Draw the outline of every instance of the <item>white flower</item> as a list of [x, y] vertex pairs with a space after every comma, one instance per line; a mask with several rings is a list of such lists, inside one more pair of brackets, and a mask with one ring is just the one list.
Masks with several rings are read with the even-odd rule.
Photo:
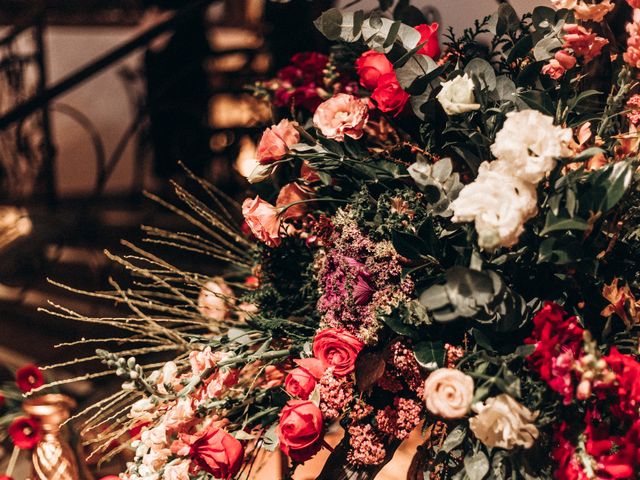
[[452, 220], [456, 222], [475, 222], [475, 227], [478, 234], [478, 242], [481, 247], [488, 250], [492, 250], [500, 246], [509, 247], [517, 243], [519, 237], [524, 230], [524, 223], [537, 214], [537, 197], [535, 186], [518, 178], [513, 174], [509, 164], [502, 161], [484, 162], [480, 165], [478, 176], [474, 182], [465, 186], [460, 193], [457, 199], [452, 202], [451, 207], [454, 213]]
[[270, 177], [275, 167], [273, 164], [263, 164], [256, 162], [256, 163], [250, 174], [246, 177], [248, 182], [252, 184], [260, 183]]
[[189, 480], [190, 476], [189, 475], [190, 462], [187, 460], [174, 460], [165, 467], [162, 479], [165, 480]]
[[492, 448], [496, 447], [510, 450], [517, 446], [521, 446], [525, 448], [531, 448], [539, 435], [539, 431], [533, 423], [539, 414], [533, 413], [510, 396], [506, 394], [502, 394], [495, 397], [489, 398], [484, 404], [480, 402], [476, 404], [471, 408], [478, 414], [469, 420], [470, 428], [476, 437], [485, 445]]
[[466, 74], [457, 77], [442, 84], [442, 89], [437, 96], [438, 100], [447, 114], [452, 115], [459, 114], [479, 109], [481, 104], [476, 103], [474, 92], [474, 84], [471, 78]]
[[148, 398], [143, 398], [132, 404], [129, 414], [129, 417], [136, 420], [141, 421], [149, 421], [154, 417], [153, 411], [155, 408], [155, 404]]
[[507, 114], [507, 118], [502, 129], [498, 132], [491, 150], [497, 159], [510, 163], [515, 175], [527, 182], [536, 183], [543, 179], [555, 166], [557, 158], [569, 155], [568, 145], [572, 138], [572, 130], [553, 125], [553, 118], [535, 110], [525, 110], [518, 112], [511, 112]]

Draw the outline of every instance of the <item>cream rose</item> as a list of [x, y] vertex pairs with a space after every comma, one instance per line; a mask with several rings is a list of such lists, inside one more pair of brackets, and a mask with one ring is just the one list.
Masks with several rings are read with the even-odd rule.
[[474, 389], [474, 384], [471, 377], [458, 370], [449, 368], [442, 368], [432, 372], [425, 381], [424, 390], [427, 409], [434, 414], [449, 419], [461, 418], [467, 414], [473, 397]]
[[437, 98], [445, 111], [449, 115], [454, 115], [480, 109], [480, 104], [476, 103], [474, 92], [474, 84], [472, 79], [466, 74], [457, 77], [442, 84], [442, 90], [438, 93]]
[[495, 397], [490, 398], [484, 403], [479, 402], [471, 408], [478, 414], [469, 420], [470, 429], [479, 440], [488, 447], [496, 447], [510, 450], [517, 446], [521, 446], [525, 448], [531, 448], [540, 434], [534, 422], [539, 413], [533, 413], [510, 396], [506, 394], [502, 394]]
[[368, 119], [368, 109], [366, 100], [360, 99], [348, 94], [340, 93], [320, 104], [317, 109], [314, 115], [313, 120], [314, 125], [320, 130], [322, 134], [328, 138], [343, 141], [345, 135], [355, 139], [361, 138], [363, 134], [363, 129]]

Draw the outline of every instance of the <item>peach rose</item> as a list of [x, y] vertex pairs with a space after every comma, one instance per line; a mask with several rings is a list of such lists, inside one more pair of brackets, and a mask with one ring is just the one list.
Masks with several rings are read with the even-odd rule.
[[227, 317], [230, 311], [230, 306], [234, 305], [236, 300], [233, 295], [233, 292], [222, 278], [217, 277], [208, 281], [201, 290], [198, 299], [198, 311], [206, 318], [215, 321], [222, 321]]
[[328, 138], [343, 141], [345, 135], [355, 139], [361, 138], [363, 134], [363, 129], [368, 119], [368, 109], [366, 100], [359, 99], [349, 94], [339, 93], [318, 106], [313, 118], [314, 125], [320, 130], [322, 134]]
[[310, 199], [311, 195], [302, 189], [296, 182], [285, 185], [280, 191], [276, 201], [276, 205], [279, 209], [283, 209], [280, 215], [283, 220], [302, 217], [306, 212], [306, 203], [298, 203], [288, 208], [284, 209], [285, 206], [301, 201]]
[[263, 134], [259, 143], [257, 153], [257, 159], [260, 164], [267, 164], [278, 160], [284, 157], [289, 151], [290, 147], [299, 142], [300, 138], [299, 133], [295, 127], [296, 123], [283, 119], [278, 124], [266, 129]]
[[243, 202], [242, 211], [245, 220], [251, 231], [256, 238], [271, 247], [275, 247], [279, 246], [281, 242], [280, 233], [281, 220], [279, 214], [279, 210], [275, 207], [257, 196], [253, 199], [248, 198]]
[[473, 410], [478, 414], [469, 420], [470, 429], [481, 442], [491, 448], [496, 447], [509, 450], [519, 446], [530, 449], [539, 435], [539, 431], [533, 423], [539, 414], [530, 411], [507, 394], [501, 394], [496, 397], [489, 398], [484, 404], [480, 402], [474, 405]]
[[188, 460], [175, 460], [170, 463], [166, 465], [164, 469], [163, 480], [189, 480], [190, 478], [189, 472], [191, 464]]
[[425, 381], [424, 390], [427, 409], [432, 413], [447, 419], [453, 419], [462, 418], [468, 413], [474, 392], [474, 384], [471, 377], [458, 370], [450, 368], [441, 368], [432, 372]]

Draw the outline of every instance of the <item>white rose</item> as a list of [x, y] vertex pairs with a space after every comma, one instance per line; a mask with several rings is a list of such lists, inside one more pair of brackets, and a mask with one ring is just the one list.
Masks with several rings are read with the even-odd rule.
[[556, 166], [556, 158], [569, 155], [568, 146], [572, 138], [572, 130], [554, 125], [553, 118], [535, 110], [525, 110], [518, 112], [511, 112], [507, 114], [507, 118], [502, 129], [498, 132], [491, 150], [495, 157], [510, 164], [514, 174], [523, 180], [532, 183], [538, 183]]
[[461, 418], [467, 414], [473, 397], [474, 389], [473, 379], [469, 376], [458, 370], [449, 368], [441, 368], [434, 371], [427, 377], [424, 387], [425, 400], [427, 409], [432, 413], [441, 417], [449, 419]]
[[525, 448], [531, 448], [539, 435], [539, 431], [533, 423], [539, 414], [533, 413], [510, 396], [506, 394], [502, 394], [495, 397], [489, 398], [484, 404], [480, 402], [476, 404], [471, 408], [478, 414], [469, 420], [470, 429], [481, 442], [491, 448], [497, 447], [509, 450], [517, 446], [521, 446]]
[[459, 114], [479, 109], [481, 104], [475, 103], [474, 86], [472, 79], [466, 74], [457, 77], [442, 84], [442, 89], [437, 96], [438, 100], [447, 114], [452, 115]]
[[452, 202], [451, 207], [454, 213], [452, 220], [456, 222], [470, 222], [474, 221], [480, 247], [489, 250], [494, 250], [500, 246], [509, 247], [517, 243], [519, 237], [524, 230], [524, 223], [537, 214], [537, 195], [535, 186], [518, 178], [513, 174], [509, 164], [501, 161], [483, 162], [480, 166], [478, 176], [474, 182], [465, 186], [460, 193], [457, 199]]

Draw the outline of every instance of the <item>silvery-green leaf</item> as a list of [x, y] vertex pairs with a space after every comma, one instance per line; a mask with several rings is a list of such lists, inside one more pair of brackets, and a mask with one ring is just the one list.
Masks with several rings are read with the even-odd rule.
[[467, 431], [465, 427], [460, 424], [449, 433], [442, 446], [441, 449], [442, 452], [448, 453], [460, 445], [465, 439], [467, 435]]
[[486, 476], [489, 471], [490, 466], [489, 461], [486, 455], [483, 451], [479, 451], [473, 454], [470, 452], [464, 459], [464, 465], [466, 474], [470, 480], [482, 480]]

